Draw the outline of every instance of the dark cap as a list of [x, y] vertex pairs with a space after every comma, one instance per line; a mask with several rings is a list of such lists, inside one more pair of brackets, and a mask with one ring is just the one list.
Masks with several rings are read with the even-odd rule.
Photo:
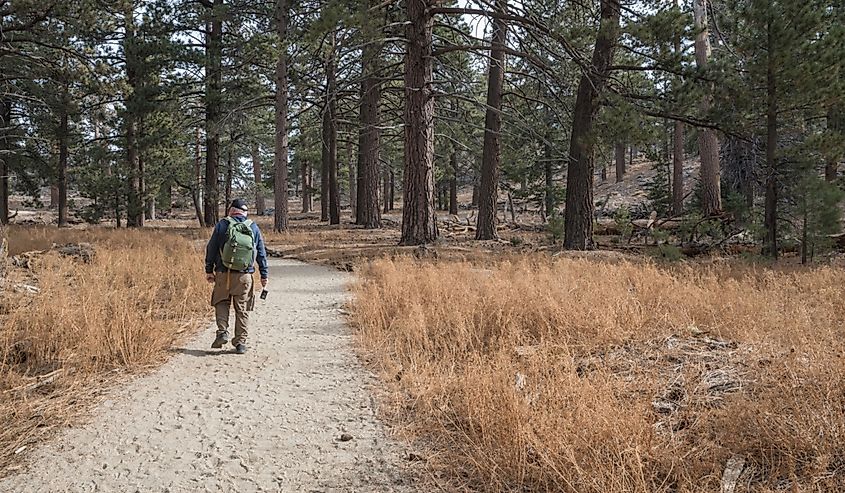
[[232, 201], [230, 208], [235, 208], [244, 211], [248, 211], [247, 202], [243, 199], [236, 199]]

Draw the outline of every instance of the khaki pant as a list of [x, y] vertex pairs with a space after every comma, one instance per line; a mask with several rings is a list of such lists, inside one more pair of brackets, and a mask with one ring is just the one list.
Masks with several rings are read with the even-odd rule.
[[232, 345], [245, 344], [247, 339], [250, 314], [254, 307], [254, 283], [252, 274], [236, 273], [216, 273], [214, 286], [212, 294], [211, 304], [215, 309], [216, 322], [218, 335], [228, 332], [229, 324], [230, 305], [234, 304], [235, 312], [235, 330]]

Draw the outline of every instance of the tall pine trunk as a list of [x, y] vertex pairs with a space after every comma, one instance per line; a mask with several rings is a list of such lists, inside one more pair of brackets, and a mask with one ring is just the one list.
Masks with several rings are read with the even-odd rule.
[[310, 213], [312, 209], [312, 185], [311, 168], [309, 162], [305, 159], [303, 159], [300, 170], [301, 174], [302, 188], [302, 213]]
[[5, 277], [7, 256], [8, 252], [8, 231], [7, 222], [0, 221], [0, 281]]
[[389, 169], [385, 166], [381, 174], [382, 193], [381, 191], [383, 206], [383, 212], [386, 213], [390, 212], [392, 210], [392, 206], [390, 200], [390, 173]]
[[[721, 196], [719, 146], [717, 135], [713, 129], [703, 128], [699, 130], [699, 143], [701, 166], [702, 204], [705, 215], [712, 215], [719, 214], [722, 208]], [[707, 13], [707, 0], [693, 0], [695, 29], [698, 33], [695, 39], [695, 54], [697, 66], [702, 69], [706, 68], [709, 61], [711, 50], [710, 46]], [[709, 83], [707, 89], [700, 103], [700, 110], [704, 118], [710, 112], [713, 88]]]
[[145, 211], [145, 216], [147, 220], [155, 220], [157, 211], [156, 210], [156, 197], [150, 197], [147, 199]]
[[684, 124], [679, 121], [675, 121], [673, 135], [673, 153], [672, 176], [672, 214], [676, 216], [683, 214], [684, 184]]
[[337, 136], [335, 120], [334, 103], [330, 101], [329, 106], [323, 114], [322, 153], [322, 168], [323, 172], [321, 202], [323, 214], [321, 220], [328, 221], [332, 224], [339, 224], [340, 216], [337, 161]]
[[336, 53], [336, 46], [335, 33], [332, 40], [326, 64], [326, 77], [327, 81], [326, 108], [323, 121], [323, 155], [324, 163], [328, 176], [328, 212], [330, 225], [340, 224], [339, 184], [338, 179], [337, 144], [337, 114]]
[[140, 194], [142, 203], [143, 215], [144, 220], [153, 220], [155, 213], [154, 197], [150, 197], [145, 165], [145, 146], [141, 144], [142, 138], [146, 135], [143, 114], [139, 116], [138, 132], [139, 138], [138, 165], [140, 185]]
[[219, 221], [219, 196], [218, 173], [220, 146], [220, 136], [222, 93], [222, 51], [223, 45], [222, 20], [221, 16], [224, 0], [214, 0], [211, 12], [212, 17], [209, 23], [206, 38], [206, 115], [205, 119], [206, 131], [206, 154], [204, 202], [204, 221], [207, 226], [214, 226]]
[[[8, 153], [11, 148], [9, 135], [11, 131], [12, 108], [10, 99], [0, 97], [0, 230], [4, 224], [9, 224], [9, 178], [10, 170], [8, 164]], [[6, 236], [0, 236], [0, 242], [1, 244]]]
[[162, 211], [167, 214], [171, 214], [173, 209], [173, 182], [171, 179], [167, 179], [163, 185], [162, 190], [160, 194], [160, 198], [162, 201], [164, 206]]
[[140, 142], [140, 136], [144, 135], [143, 119], [140, 119], [138, 129], [138, 133], [139, 137], [138, 142], [138, 169], [139, 193], [142, 211], [142, 226], [144, 225], [144, 221], [149, 218], [147, 214], [147, 191], [144, 154], [144, 149]]
[[263, 216], [266, 209], [265, 199], [263, 189], [263, 173], [260, 152], [260, 147], [258, 142], [254, 142], [251, 150], [253, 169], [253, 173], [255, 189], [255, 209], [258, 216]]
[[194, 185], [191, 191], [197, 219], [200, 227], [204, 227], [205, 225], [202, 207], [202, 188], [203, 188], [202, 165], [201, 129], [197, 127], [195, 137], [194, 181]]
[[778, 236], [777, 232], [778, 214], [778, 171], [777, 160], [778, 130], [777, 114], [778, 110], [777, 99], [777, 86], [775, 77], [774, 46], [774, 37], [771, 19], [768, 25], [768, 39], [767, 84], [767, 135], [766, 158], [766, 185], [764, 218], [765, 238], [764, 253], [776, 259], [778, 255]]
[[7, 254], [9, 213], [9, 176], [10, 170], [8, 164], [9, 152], [11, 148], [10, 136], [11, 130], [12, 110], [11, 101], [4, 97], [0, 97], [0, 280], [5, 276], [5, 267]]
[[287, 52], [286, 47], [289, 13], [289, 7], [288, 0], [276, 0], [274, 12], [274, 21], [278, 39], [278, 57], [276, 61], [275, 78], [275, 132], [274, 145], [275, 149], [274, 166], [274, 232], [284, 232], [288, 230], [289, 222], [288, 199], [288, 131], [287, 127], [288, 109], [288, 83]]
[[[380, 74], [382, 44], [379, 40], [381, 28], [375, 21], [381, 16], [370, 13], [363, 26], [366, 43], [362, 51], [362, 71], [359, 138], [357, 181], [356, 223], [370, 229], [380, 228], [381, 218], [379, 207], [379, 184], [380, 114], [381, 87]], [[379, 4], [381, 0], [370, 0], [364, 4], [371, 9]], [[382, 200], [387, 201], [386, 194]]]
[[332, 123], [327, 93], [325, 103], [321, 117], [321, 157], [320, 178], [321, 186], [320, 191], [321, 221], [325, 222], [329, 221], [329, 210], [330, 200], [329, 196], [330, 192], [329, 169], [330, 165], [329, 148], [329, 141], [331, 138], [331, 129]]
[[837, 179], [838, 175], [838, 171], [839, 163], [838, 159], [830, 159], [826, 162], [825, 169], [825, 181], [829, 182], [833, 182]]
[[[144, 223], [141, 166], [138, 136], [138, 120], [137, 113], [141, 104], [138, 93], [139, 81], [138, 65], [140, 64], [138, 49], [135, 42], [135, 28], [134, 11], [130, 3], [124, 13], [125, 30], [124, 49], [126, 60], [126, 74], [129, 90], [125, 119], [126, 154], [129, 173], [129, 184], [127, 206], [127, 227], [142, 227]], [[59, 152], [61, 161], [61, 148]]]
[[[50, 203], [49, 208], [58, 210], [59, 196], [59, 189], [57, 183], [50, 184]], [[56, 160], [56, 165], [58, 168], [58, 152], [56, 148], [55, 158]]]
[[614, 146], [615, 164], [615, 180], [617, 184], [623, 181], [626, 170], [626, 145], [623, 143], [619, 143]]
[[395, 190], [396, 186], [395, 181], [395, 173], [392, 167], [388, 167], [389, 179], [390, 179], [389, 190], [389, 197], [386, 199], [388, 204], [388, 211], [393, 211], [395, 208]]
[[130, 176], [126, 215], [127, 215], [127, 227], [142, 227], [144, 223], [143, 205], [141, 195], [140, 158], [137, 146], [137, 131], [135, 123], [130, 116], [126, 124], [127, 156], [128, 165]]
[[407, 49], [405, 57], [405, 66], [404, 153], [404, 198], [401, 245], [416, 245], [429, 243], [437, 239], [438, 235], [434, 205], [434, 99], [432, 93], [433, 64], [432, 60], [433, 18], [426, 12], [432, 5], [432, 0], [407, 0]]
[[449, 192], [449, 213], [453, 215], [458, 215], [458, 201], [457, 197], [458, 193], [458, 156], [457, 151], [453, 149], [450, 158], [450, 169]]
[[69, 144], [69, 124], [67, 111], [67, 107], [69, 95], [66, 90], [63, 95], [59, 118], [58, 135], [58, 141], [59, 153], [57, 174], [58, 198], [58, 227], [64, 227], [68, 226], [67, 171], [68, 166]]
[[[683, 214], [684, 184], [684, 144], [685, 140], [684, 133], [685, 131], [683, 123], [675, 120], [673, 134], [673, 153], [672, 176], [672, 214], [676, 216]], [[674, 39], [674, 51], [677, 56], [681, 56], [681, 35], [679, 32]], [[680, 88], [680, 81], [677, 77], [672, 83], [676, 88]], [[675, 8], [678, 9], [679, 5], [679, 1], [675, 0]]]
[[593, 248], [593, 218], [594, 214], [593, 187], [594, 160], [593, 125], [598, 106], [597, 101], [606, 82], [618, 37], [620, 14], [620, 0], [601, 0], [600, 23], [591, 63], [579, 82], [574, 110], [574, 118], [570, 144], [569, 163], [567, 171], [564, 247], [568, 249], [583, 250]]
[[347, 142], [346, 158], [348, 169], [349, 197], [349, 201], [351, 212], [351, 219], [353, 222], [357, 222], [357, 217], [356, 213], [357, 209], [357, 168], [356, 163], [357, 159], [354, 156], [352, 139], [350, 138]]
[[554, 168], [552, 158], [552, 151], [550, 143], [550, 137], [546, 137], [544, 147], [543, 166], [545, 186], [544, 195], [544, 212], [547, 218], [548, 217], [555, 213], [556, 205], [554, 185]]
[[[490, 240], [498, 238], [497, 227], [497, 214], [499, 169], [501, 138], [501, 110], [505, 65], [505, 48], [507, 36], [507, 25], [500, 17], [494, 17], [492, 21], [493, 30], [488, 79], [486, 106], [484, 143], [482, 152], [481, 179], [479, 194], [479, 208], [475, 240]], [[507, 0], [497, 0], [495, 6], [496, 13], [503, 14], [507, 11]]]
[[[844, 107], [841, 105], [833, 105], [828, 109], [827, 116], [827, 126], [828, 132], [832, 134], [833, 138], [838, 139], [842, 137], [845, 129], [845, 114], [843, 114]], [[828, 156], [825, 166], [825, 180], [828, 182], [834, 182], [838, 176], [839, 167], [842, 156], [841, 152], [834, 152], [833, 155]]]
[[231, 143], [227, 151], [226, 171], [224, 181], [225, 179], [224, 188], [224, 204], [228, 207], [232, 200], [233, 170], [234, 165], [233, 162], [234, 157], [233, 156], [232, 144]]

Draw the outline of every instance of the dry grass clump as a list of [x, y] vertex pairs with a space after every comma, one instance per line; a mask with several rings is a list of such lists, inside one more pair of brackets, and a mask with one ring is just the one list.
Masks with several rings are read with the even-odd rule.
[[845, 368], [842, 357], [845, 310], [845, 272], [829, 268], [773, 271], [726, 264], [665, 269], [648, 263], [531, 258], [482, 269], [465, 263], [422, 263], [409, 260], [373, 262], [356, 288], [353, 315], [362, 345], [373, 353], [385, 379], [394, 383], [396, 418], [433, 448], [432, 467], [450, 469], [449, 477], [461, 487], [489, 491], [654, 492], [713, 492], [725, 486], [733, 491], [841, 491], [845, 486]]
[[138, 233], [132, 230], [120, 230], [98, 227], [90, 227], [74, 229], [43, 226], [13, 226], [9, 232], [9, 255], [16, 255], [26, 252], [49, 249], [54, 244], [80, 243], [107, 244], [117, 249], [133, 249], [164, 241], [164, 238], [173, 238], [177, 235], [192, 239], [203, 239], [211, 233], [205, 229], [176, 227], [146, 228]]
[[207, 296], [200, 254], [182, 237], [161, 232], [97, 230], [74, 231], [45, 228], [13, 228], [9, 234], [12, 254], [32, 249], [44, 249], [55, 243], [85, 241], [93, 243], [96, 253], [90, 264], [52, 251], [31, 257], [27, 269], [11, 270], [6, 287], [21, 283], [38, 285], [39, 293], [19, 294], [10, 289], [0, 292], [0, 403], [0, 410], [6, 418], [4, 429], [0, 433], [0, 467], [19, 466], [21, 461], [14, 451], [36, 442], [52, 428], [65, 422], [114, 371], [133, 371], [149, 367], [163, 358], [173, 341], [207, 313]]

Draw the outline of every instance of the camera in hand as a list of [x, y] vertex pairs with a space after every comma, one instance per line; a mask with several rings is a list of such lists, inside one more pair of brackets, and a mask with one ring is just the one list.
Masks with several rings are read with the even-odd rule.
[[268, 290], [266, 289], [262, 289], [260, 296], [260, 299], [264, 300], [267, 298], [268, 294]]

